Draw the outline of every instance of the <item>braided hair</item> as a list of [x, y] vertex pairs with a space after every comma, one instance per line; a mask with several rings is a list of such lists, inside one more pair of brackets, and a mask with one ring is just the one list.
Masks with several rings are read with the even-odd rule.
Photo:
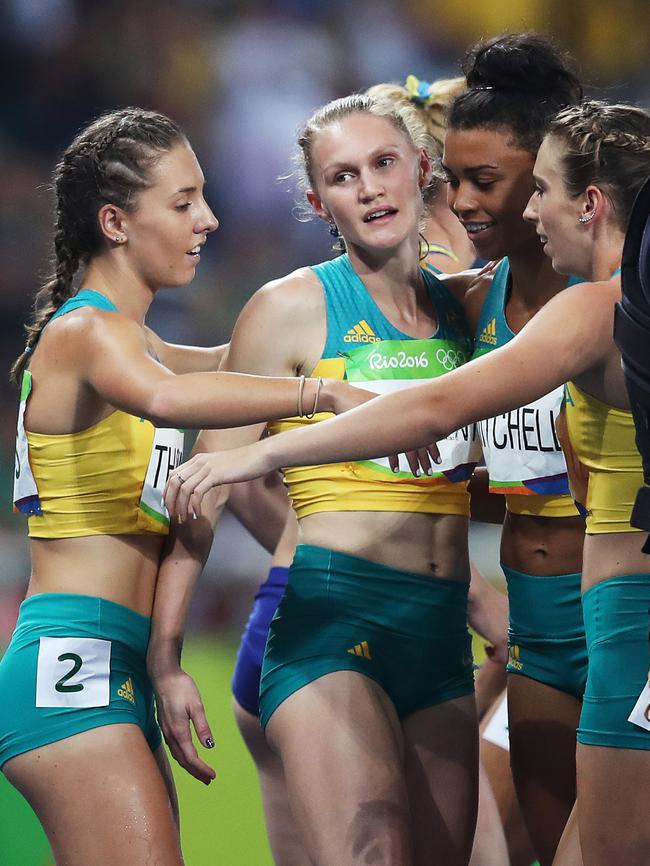
[[134, 212], [139, 194], [151, 185], [151, 170], [162, 154], [186, 140], [182, 130], [171, 120], [160, 113], [131, 107], [105, 113], [91, 123], [76, 136], [55, 167], [52, 186], [55, 196], [55, 212], [53, 272], [35, 295], [32, 317], [25, 326], [26, 348], [12, 366], [11, 380], [18, 385], [30, 354], [36, 345], [44, 327], [63, 303], [75, 293], [74, 279], [79, 269], [101, 250], [105, 240], [99, 225], [98, 212], [105, 203], [113, 204], [126, 212]]
[[635, 198], [640, 188], [650, 175], [650, 113], [640, 107], [624, 104], [610, 104], [591, 99], [579, 106], [561, 111], [550, 124], [548, 135], [562, 143], [561, 169], [565, 185], [570, 196], [577, 197], [591, 184], [601, 187], [612, 204], [619, 227], [625, 231]]

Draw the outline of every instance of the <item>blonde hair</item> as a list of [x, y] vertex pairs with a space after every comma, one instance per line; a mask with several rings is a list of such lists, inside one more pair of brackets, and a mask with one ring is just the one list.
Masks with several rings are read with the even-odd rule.
[[429, 134], [418, 113], [412, 105], [399, 105], [385, 99], [363, 94], [354, 94], [332, 101], [316, 111], [301, 129], [298, 138], [298, 149], [294, 157], [298, 188], [303, 191], [315, 187], [312, 158], [313, 144], [317, 135], [331, 125], [353, 114], [367, 114], [386, 119], [409, 140], [417, 151], [424, 150], [431, 155], [433, 145]]
[[434, 151], [430, 154], [433, 160], [439, 160], [443, 154], [445, 136], [447, 129], [447, 115], [449, 107], [457, 97], [467, 89], [465, 77], [438, 80], [430, 84], [419, 80], [414, 75], [408, 75], [405, 85], [382, 83], [372, 86], [365, 92], [370, 96], [388, 100], [398, 105], [410, 106], [416, 109], [434, 145]]

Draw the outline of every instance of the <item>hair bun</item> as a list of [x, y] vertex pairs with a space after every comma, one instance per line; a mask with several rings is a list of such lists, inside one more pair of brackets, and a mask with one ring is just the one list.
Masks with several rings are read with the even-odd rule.
[[570, 89], [567, 58], [549, 38], [533, 32], [500, 36], [480, 42], [469, 51], [462, 66], [470, 88], [490, 88], [505, 92], [523, 92], [543, 98], [546, 93], [555, 89], [564, 82], [566, 87]]

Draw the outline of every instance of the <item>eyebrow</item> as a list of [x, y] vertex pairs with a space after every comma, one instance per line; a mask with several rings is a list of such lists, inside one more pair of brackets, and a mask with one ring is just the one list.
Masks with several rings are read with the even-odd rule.
[[[477, 165], [467, 166], [463, 169], [464, 173], [477, 172], [486, 169], [499, 170], [499, 166], [494, 164], [486, 163]], [[442, 168], [446, 171], [453, 173], [449, 167], [442, 161]]]
[[179, 189], [175, 190], [170, 197], [173, 197], [178, 195], [185, 194], [193, 193], [197, 191], [197, 186], [189, 186]]
[[[381, 145], [372, 150], [368, 155], [371, 160], [383, 154], [399, 150], [399, 143]], [[323, 167], [322, 171], [327, 172], [333, 170], [339, 170], [343, 168], [348, 168], [352, 161], [339, 161]], [[355, 157], [353, 161], [357, 160], [360, 157]]]

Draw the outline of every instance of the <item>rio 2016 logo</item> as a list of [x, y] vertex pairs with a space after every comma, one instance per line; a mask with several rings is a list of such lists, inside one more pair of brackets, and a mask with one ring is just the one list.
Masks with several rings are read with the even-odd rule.
[[371, 355], [368, 360], [369, 365], [372, 370], [404, 369], [423, 368], [427, 368], [430, 364], [425, 352], [423, 352], [419, 355], [408, 355], [403, 350], [390, 357], [385, 357], [384, 355], [377, 353]]

